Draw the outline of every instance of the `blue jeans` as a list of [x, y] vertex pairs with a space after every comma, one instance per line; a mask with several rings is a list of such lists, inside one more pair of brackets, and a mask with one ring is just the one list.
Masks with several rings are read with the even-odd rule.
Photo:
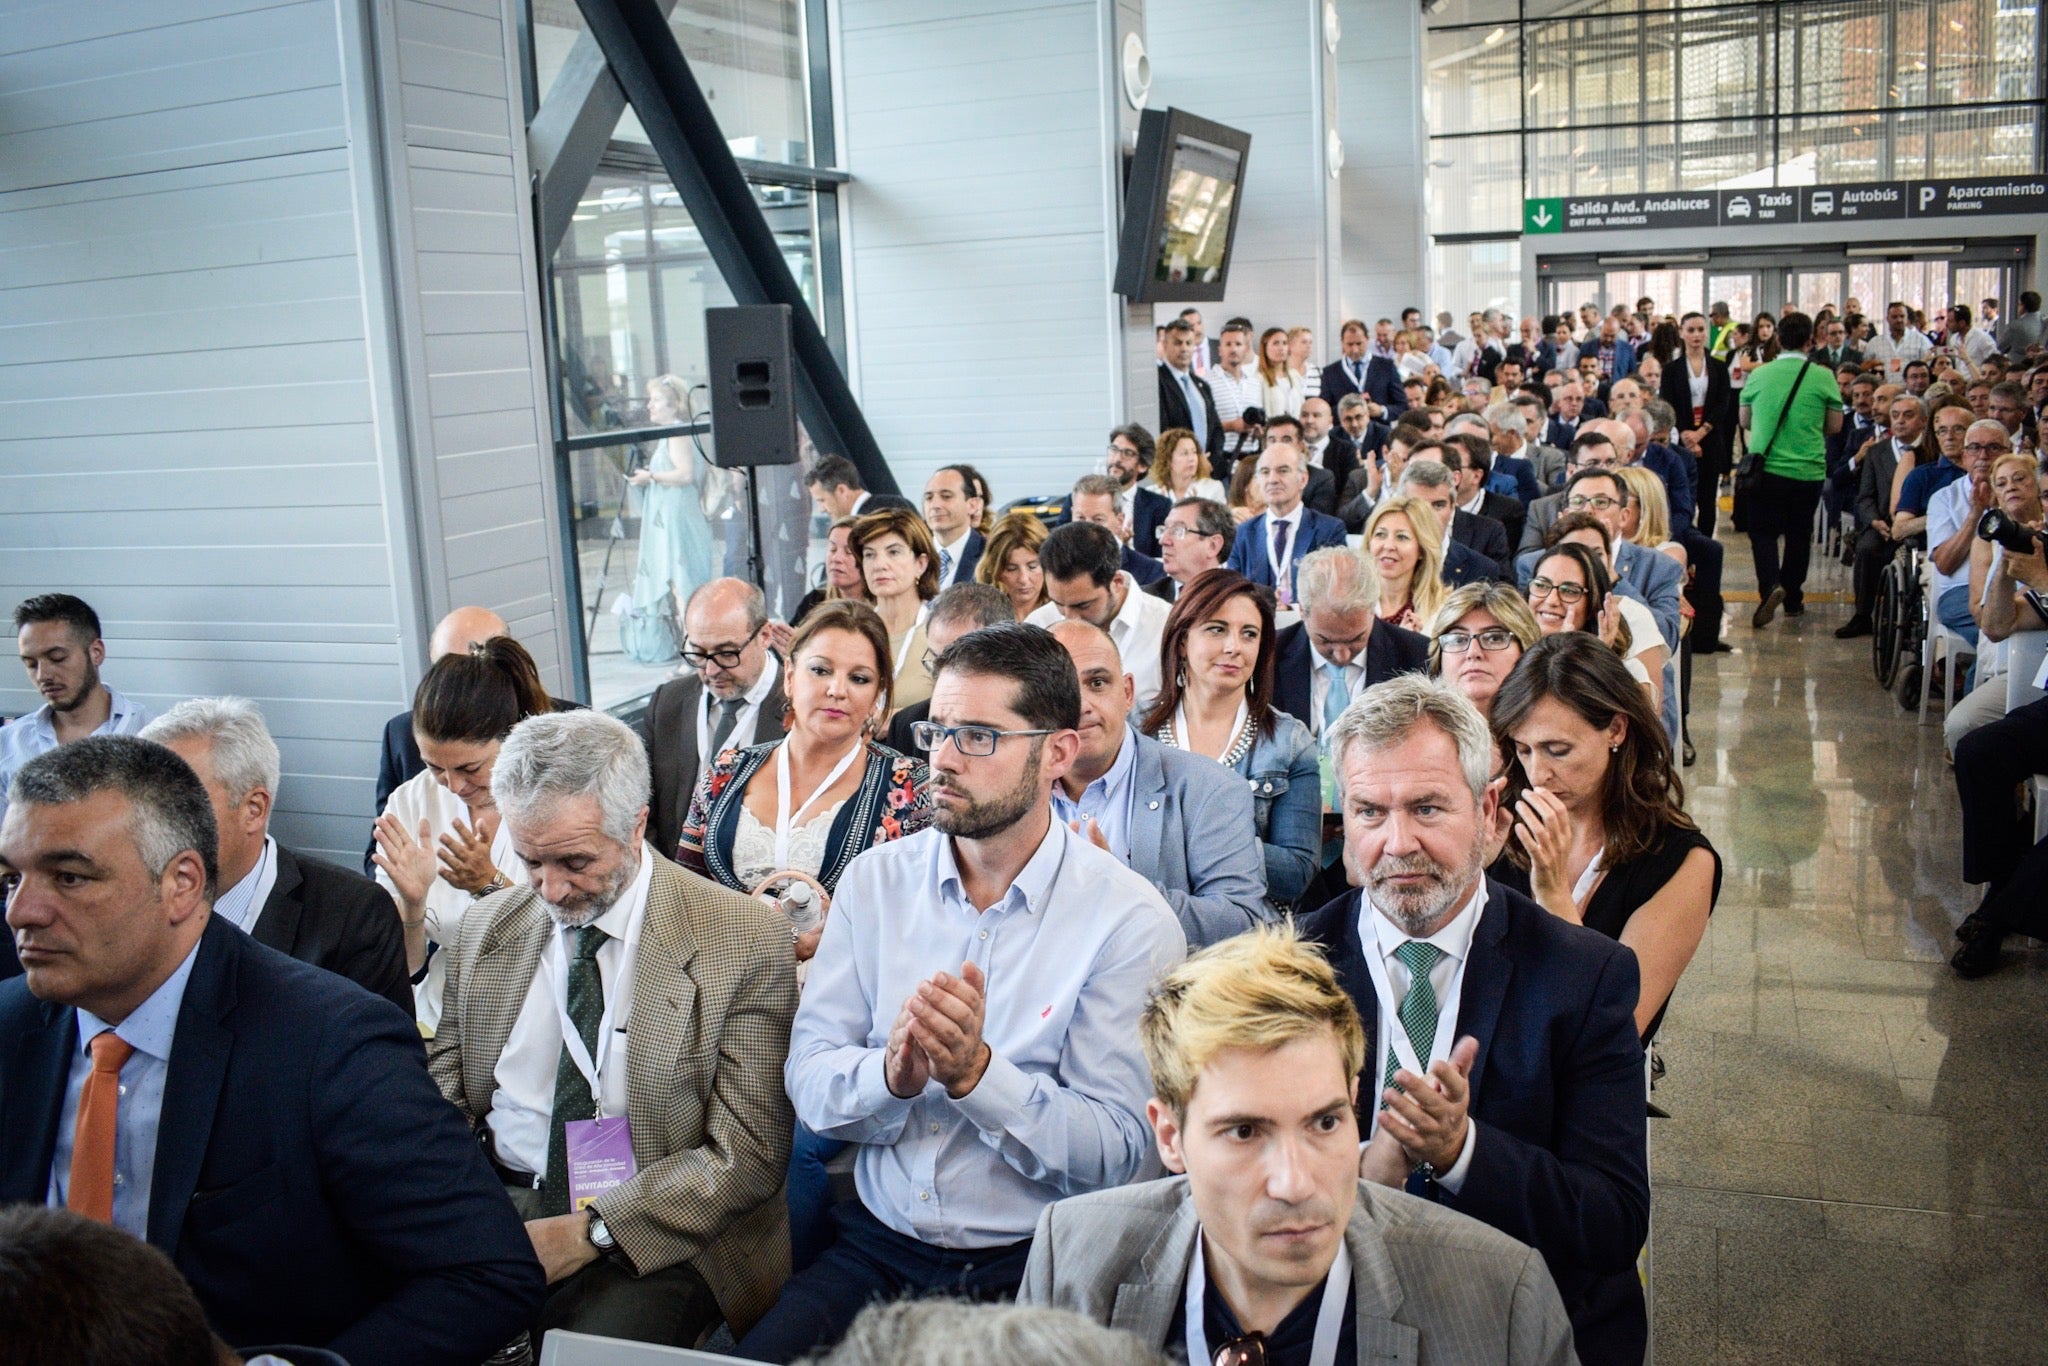
[[[1936, 603], [1936, 616], [1941, 625], [1954, 631], [1965, 638], [1973, 651], [1979, 647], [1979, 629], [1969, 610], [1969, 589], [1967, 583], [1946, 589], [1939, 596]], [[1969, 676], [1958, 695], [1965, 693], [1975, 686], [1976, 669], [1973, 665]]]
[[831, 1243], [834, 1236], [831, 1217], [830, 1178], [825, 1166], [849, 1145], [844, 1141], [821, 1138], [800, 1121], [796, 1123], [786, 1180], [789, 1215], [792, 1272], [799, 1272], [810, 1266]]
[[786, 1363], [839, 1340], [864, 1308], [877, 1301], [931, 1295], [983, 1301], [1011, 1300], [1020, 1286], [1031, 1245], [1029, 1237], [1012, 1245], [980, 1249], [950, 1249], [923, 1244], [882, 1224], [857, 1199], [834, 1206], [830, 1215], [838, 1227], [838, 1238], [809, 1269], [791, 1276], [775, 1305], [740, 1342], [732, 1354], [742, 1359]]

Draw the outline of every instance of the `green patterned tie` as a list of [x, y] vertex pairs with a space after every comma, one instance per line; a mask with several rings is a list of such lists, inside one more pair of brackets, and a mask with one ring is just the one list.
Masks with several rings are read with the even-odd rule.
[[[542, 1193], [544, 1213], [558, 1215], [568, 1213], [568, 1174], [565, 1123], [596, 1117], [591, 1087], [565, 1045], [559, 1054], [554, 1090], [547, 1169]], [[603, 990], [596, 955], [608, 935], [594, 924], [575, 929], [573, 955], [568, 968], [567, 1010], [593, 1062], [596, 1057], [604, 1005]]]
[[[1444, 952], [1426, 941], [1408, 940], [1395, 949], [1394, 956], [1409, 973], [1410, 986], [1399, 1007], [1400, 1022], [1424, 1067], [1430, 1062], [1426, 1052], [1433, 1043], [1438, 1020], [1439, 1007], [1429, 974]], [[1382, 1090], [1395, 1087], [1395, 1074], [1399, 1066], [1390, 1033]]]

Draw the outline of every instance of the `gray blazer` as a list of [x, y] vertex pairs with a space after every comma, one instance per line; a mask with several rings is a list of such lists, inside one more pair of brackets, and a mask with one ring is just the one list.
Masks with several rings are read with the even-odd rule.
[[1549, 531], [1563, 511], [1564, 493], [1560, 492], [1540, 497], [1528, 505], [1517, 550], [1518, 555], [1542, 548]]
[[1125, 740], [1136, 748], [1129, 830], [1132, 869], [1158, 887], [1181, 921], [1191, 950], [1238, 934], [1269, 919], [1264, 871], [1258, 842], [1247, 837], [1255, 822], [1252, 793], [1240, 775], [1211, 759], [1171, 747], [1131, 730]]
[[[1541, 1253], [1483, 1224], [1445, 1207], [1361, 1180], [1345, 1236], [1353, 1271], [1358, 1360], [1428, 1366], [1438, 1363], [1499, 1362], [1519, 1366], [1577, 1366], [1570, 1323]], [[1134, 1335], [1153, 1350], [1162, 1349], [1172, 1325], [1182, 1314], [1198, 1221], [1186, 1177], [1175, 1177], [1058, 1200], [1041, 1213], [1017, 1300], [1066, 1309]]]

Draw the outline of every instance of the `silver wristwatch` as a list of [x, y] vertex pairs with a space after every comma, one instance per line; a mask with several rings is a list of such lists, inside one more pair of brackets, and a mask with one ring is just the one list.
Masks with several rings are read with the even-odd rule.
[[591, 1243], [600, 1253], [609, 1255], [615, 1251], [617, 1246], [615, 1238], [611, 1235], [601, 1214], [593, 1206], [588, 1209], [589, 1215], [588, 1236]]

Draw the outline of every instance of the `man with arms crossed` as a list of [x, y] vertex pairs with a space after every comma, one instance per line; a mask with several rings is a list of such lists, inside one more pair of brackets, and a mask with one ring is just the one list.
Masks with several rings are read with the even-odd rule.
[[1059, 641], [1033, 626], [997, 625], [962, 636], [937, 660], [931, 714], [918, 737], [930, 760], [934, 826], [858, 856], [843, 874], [795, 1021], [785, 1079], [799, 1118], [819, 1135], [855, 1143], [858, 1198], [834, 1208], [839, 1241], [788, 1283], [775, 1307], [738, 1345], [740, 1358], [785, 1362], [839, 1338], [871, 1299], [930, 1294], [1000, 1299], [1015, 1293], [1041, 1209], [1059, 1197], [1126, 1183], [1137, 1175], [1150, 1147], [1143, 1112], [1149, 1086], [1134, 1035], [1148, 986], [1185, 956], [1183, 931], [1156, 889], [1051, 815], [1050, 790], [1075, 761], [1081, 708], [1075, 671]]
[[[1285, 928], [1258, 930], [1206, 949], [1178, 968], [1156, 989], [1140, 1024], [1155, 1087], [1147, 1112], [1162, 1159], [1176, 1177], [1060, 1201], [1041, 1216], [1020, 1300], [1074, 1310], [1192, 1362], [1248, 1359], [1221, 1354], [1257, 1335], [1268, 1366], [1346, 1366], [1369, 1361], [1573, 1364], [1571, 1326], [1540, 1253], [1470, 1218], [1359, 1177], [1360, 1127], [1355, 1102], [1368, 1045], [1360, 1017], [1324, 959]], [[1388, 1135], [1374, 1145], [1398, 1161], [1399, 1148]]]

